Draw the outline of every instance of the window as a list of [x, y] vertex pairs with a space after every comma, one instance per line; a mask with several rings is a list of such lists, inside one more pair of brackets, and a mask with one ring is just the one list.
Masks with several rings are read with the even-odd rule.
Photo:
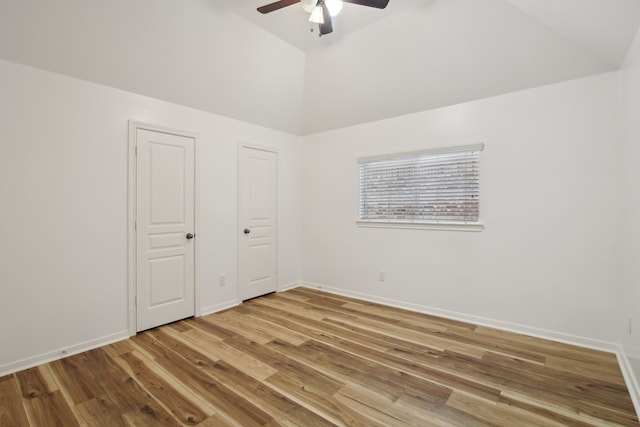
[[479, 171], [480, 153], [484, 147], [483, 143], [471, 146], [457, 147], [381, 157], [359, 159], [360, 173], [359, 224], [366, 226], [393, 226], [480, 230], [484, 227], [479, 222], [480, 191], [479, 184]]

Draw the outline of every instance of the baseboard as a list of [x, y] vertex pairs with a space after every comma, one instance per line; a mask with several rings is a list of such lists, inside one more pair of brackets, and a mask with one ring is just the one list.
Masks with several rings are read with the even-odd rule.
[[640, 414], [640, 388], [632, 367], [623, 346], [619, 345], [616, 353], [620, 367], [637, 414]]
[[287, 284], [281, 285], [279, 286], [277, 292], [283, 292], [292, 289], [296, 288], [302, 285], [302, 283], [300, 282], [292, 282]]
[[238, 299], [234, 299], [225, 302], [205, 307], [201, 308], [200, 312], [200, 316], [204, 316], [210, 314], [224, 310], [234, 307], [240, 304], [240, 302]]
[[[203, 316], [224, 310], [234, 307], [242, 303], [239, 299], [234, 299], [218, 304], [201, 308], [199, 316]], [[277, 292], [282, 292], [291, 289], [296, 288], [302, 284], [299, 282], [293, 282], [278, 286]]]
[[421, 313], [432, 315], [448, 319], [470, 323], [516, 333], [568, 344], [616, 354], [619, 350], [618, 344], [543, 329], [471, 315], [436, 308], [377, 296], [323, 285], [311, 282], [304, 282], [301, 286], [355, 298]]
[[[242, 303], [239, 299], [234, 299], [218, 304], [201, 308], [199, 316], [203, 316], [224, 310], [234, 307]], [[292, 282], [287, 284], [281, 285], [278, 287], [277, 292], [281, 292], [295, 288], [300, 286], [302, 284], [299, 282]]]
[[129, 333], [127, 329], [123, 331], [80, 343], [68, 346], [17, 361], [2, 365], [0, 365], [0, 377], [16, 372], [31, 368], [36, 366], [90, 350], [119, 341], [129, 338]]

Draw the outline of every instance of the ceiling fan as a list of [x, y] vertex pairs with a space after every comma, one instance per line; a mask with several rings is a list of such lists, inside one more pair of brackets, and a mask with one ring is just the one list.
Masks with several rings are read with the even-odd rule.
[[304, 10], [311, 14], [308, 21], [319, 24], [319, 30], [320, 36], [331, 33], [333, 30], [331, 18], [339, 13], [344, 3], [349, 3], [381, 9], [384, 9], [390, 0], [280, 0], [269, 4], [262, 6], [257, 9], [260, 13], [265, 14], [269, 13], [294, 4], [301, 3]]

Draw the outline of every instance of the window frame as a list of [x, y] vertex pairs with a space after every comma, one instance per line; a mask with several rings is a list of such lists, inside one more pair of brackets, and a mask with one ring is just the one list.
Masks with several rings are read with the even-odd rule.
[[470, 145], [446, 147], [425, 150], [397, 153], [382, 155], [361, 157], [357, 158], [358, 174], [357, 203], [357, 208], [356, 223], [358, 227], [371, 228], [419, 229], [454, 231], [466, 231], [479, 232], [484, 229], [484, 225], [481, 220], [480, 215], [480, 210], [478, 213], [479, 217], [477, 222], [456, 222], [436, 220], [388, 219], [389, 220], [376, 219], [370, 220], [361, 218], [360, 204], [361, 190], [361, 184], [360, 167], [362, 163], [377, 161], [404, 159], [428, 155], [434, 155], [472, 151], [479, 151], [479, 170], [478, 174], [479, 182], [479, 192], [482, 193], [481, 188], [481, 172], [480, 161], [481, 153], [484, 149], [484, 143], [479, 143]]

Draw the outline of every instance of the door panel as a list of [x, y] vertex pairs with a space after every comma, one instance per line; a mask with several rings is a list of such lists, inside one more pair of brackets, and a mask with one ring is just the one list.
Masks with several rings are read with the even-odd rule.
[[182, 145], [171, 145], [179, 142], [163, 143], [154, 140], [148, 142], [149, 163], [151, 167], [150, 174], [151, 207], [150, 212], [150, 224], [155, 226], [173, 224], [182, 226], [185, 222], [185, 207], [184, 203], [186, 190], [185, 185], [185, 159], [187, 147]]
[[276, 291], [277, 285], [277, 153], [243, 146], [240, 148], [239, 173], [239, 285], [240, 300], [244, 300]]
[[[153, 285], [151, 289], [150, 306], [152, 308], [177, 301], [184, 300], [186, 293], [184, 279], [185, 261], [184, 256], [177, 256], [175, 257], [166, 257], [160, 260], [156, 259], [150, 261], [151, 275], [151, 282]], [[182, 286], [175, 285], [180, 283]]]
[[186, 238], [187, 233], [193, 233], [195, 224], [194, 215], [195, 192], [194, 157], [194, 138], [147, 130], [137, 129], [137, 324], [138, 331], [147, 329], [195, 315], [195, 292], [194, 269], [195, 253], [193, 240]]

